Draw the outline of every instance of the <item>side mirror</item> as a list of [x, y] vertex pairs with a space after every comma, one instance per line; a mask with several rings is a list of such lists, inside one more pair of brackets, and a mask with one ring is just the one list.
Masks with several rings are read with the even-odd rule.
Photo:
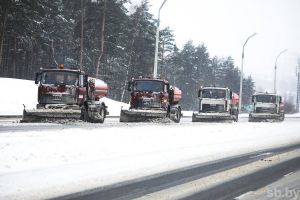
[[88, 86], [88, 75], [86, 75], [88, 74], [84, 75], [83, 86], [86, 87]]
[[254, 96], [252, 96], [252, 102], [254, 102]]
[[279, 103], [282, 103], [282, 97], [279, 97]]
[[230, 100], [232, 100], [232, 95], [233, 95], [231, 90], [230, 93]]
[[38, 84], [39, 81], [38, 80], [39, 73], [37, 71], [35, 79], [35, 84]]
[[167, 89], [167, 93], [171, 92], [170, 91], [170, 84], [168, 82], [166, 85]]
[[128, 81], [128, 86], [127, 90], [130, 91], [131, 91], [131, 89], [132, 81]]
[[202, 96], [201, 95], [202, 89], [199, 89], [198, 93], [198, 97]]

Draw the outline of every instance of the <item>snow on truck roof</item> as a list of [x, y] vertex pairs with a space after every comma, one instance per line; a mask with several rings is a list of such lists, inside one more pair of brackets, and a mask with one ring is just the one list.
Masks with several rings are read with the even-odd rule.
[[58, 71], [62, 72], [60, 71], [71, 72], [85, 74], [85, 72], [83, 71], [78, 70], [74, 69], [60, 68], [56, 68], [54, 69], [43, 69], [42, 72], [47, 71]]
[[257, 92], [253, 94], [255, 95], [253, 96], [260, 95], [278, 95], [281, 96], [277, 93], [265, 93], [261, 92]]
[[213, 87], [202, 87], [202, 89], [219, 89], [226, 90], [230, 88], [227, 88], [215, 87], [211, 86]]
[[169, 82], [163, 79], [159, 79], [147, 78], [138, 78], [140, 79], [135, 79], [132, 81], [156, 81], [168, 83]]

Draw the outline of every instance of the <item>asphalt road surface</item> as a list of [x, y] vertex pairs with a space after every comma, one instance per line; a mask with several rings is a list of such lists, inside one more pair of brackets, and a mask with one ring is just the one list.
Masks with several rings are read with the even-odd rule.
[[[54, 200], [61, 200], [65, 199], [80, 200], [117, 199], [135, 199], [137, 198], [146, 199], [145, 196], [174, 187], [222, 172], [234, 168], [251, 163], [264, 160], [270, 156], [274, 156], [285, 152], [289, 152], [295, 150], [300, 150], [300, 144], [295, 144], [289, 146], [264, 150], [219, 160], [192, 166], [138, 179], [124, 182], [74, 194], [57, 198]], [[279, 180], [287, 174], [293, 173], [300, 170], [300, 155], [295, 157], [271, 166], [260, 170], [256, 170], [251, 173], [245, 174], [236, 177], [216, 185], [198, 191], [194, 190], [182, 196], [177, 196], [173, 199], [196, 199], [241, 199], [241, 195], [247, 194], [249, 191], [253, 191]], [[152, 200], [156, 198], [148, 198]]]

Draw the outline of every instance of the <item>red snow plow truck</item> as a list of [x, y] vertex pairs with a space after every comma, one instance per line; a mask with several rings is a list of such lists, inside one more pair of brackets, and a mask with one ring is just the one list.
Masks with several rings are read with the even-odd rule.
[[199, 110], [194, 112], [192, 116], [192, 122], [196, 122], [217, 121], [238, 121], [238, 110], [239, 96], [233, 92], [229, 88], [209, 87], [201, 87], [198, 92], [199, 104]]
[[171, 86], [168, 82], [163, 79], [155, 79], [150, 77], [150, 74], [148, 78], [131, 79], [133, 80], [128, 82], [128, 90], [130, 93], [130, 109], [121, 109], [120, 118], [120, 122], [140, 122], [147, 121], [158, 118], [169, 118], [178, 124], [180, 122], [181, 114], [181, 108], [178, 104], [181, 99], [182, 95], [181, 90], [174, 86]]
[[44, 69], [40, 72], [36, 74], [35, 83], [38, 84], [38, 103], [35, 109], [26, 109], [25, 104], [24, 106], [22, 122], [33, 122], [63, 120], [80, 120], [97, 123], [103, 123], [106, 116], [109, 114], [106, 106], [104, 102], [100, 101], [101, 98], [107, 95], [108, 89], [107, 84], [101, 80], [90, 77], [84, 73], [86, 72], [76, 69], [65, 69], [62, 64], [60, 68], [50, 69]]

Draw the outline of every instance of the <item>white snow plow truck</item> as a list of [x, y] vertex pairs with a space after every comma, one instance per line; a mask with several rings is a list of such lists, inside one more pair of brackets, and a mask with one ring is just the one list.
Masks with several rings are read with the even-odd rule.
[[200, 90], [198, 91], [199, 105], [199, 110], [193, 112], [192, 118], [192, 122], [199, 122], [220, 121], [238, 121], [238, 108], [237, 106], [239, 102], [239, 96], [227, 88], [211, 87], [205, 87], [201, 86]]
[[267, 93], [256, 93], [252, 96], [253, 108], [253, 112], [249, 114], [249, 122], [254, 122], [275, 121], [284, 121], [284, 99], [280, 95], [273, 93], [269, 93], [265, 92]]

